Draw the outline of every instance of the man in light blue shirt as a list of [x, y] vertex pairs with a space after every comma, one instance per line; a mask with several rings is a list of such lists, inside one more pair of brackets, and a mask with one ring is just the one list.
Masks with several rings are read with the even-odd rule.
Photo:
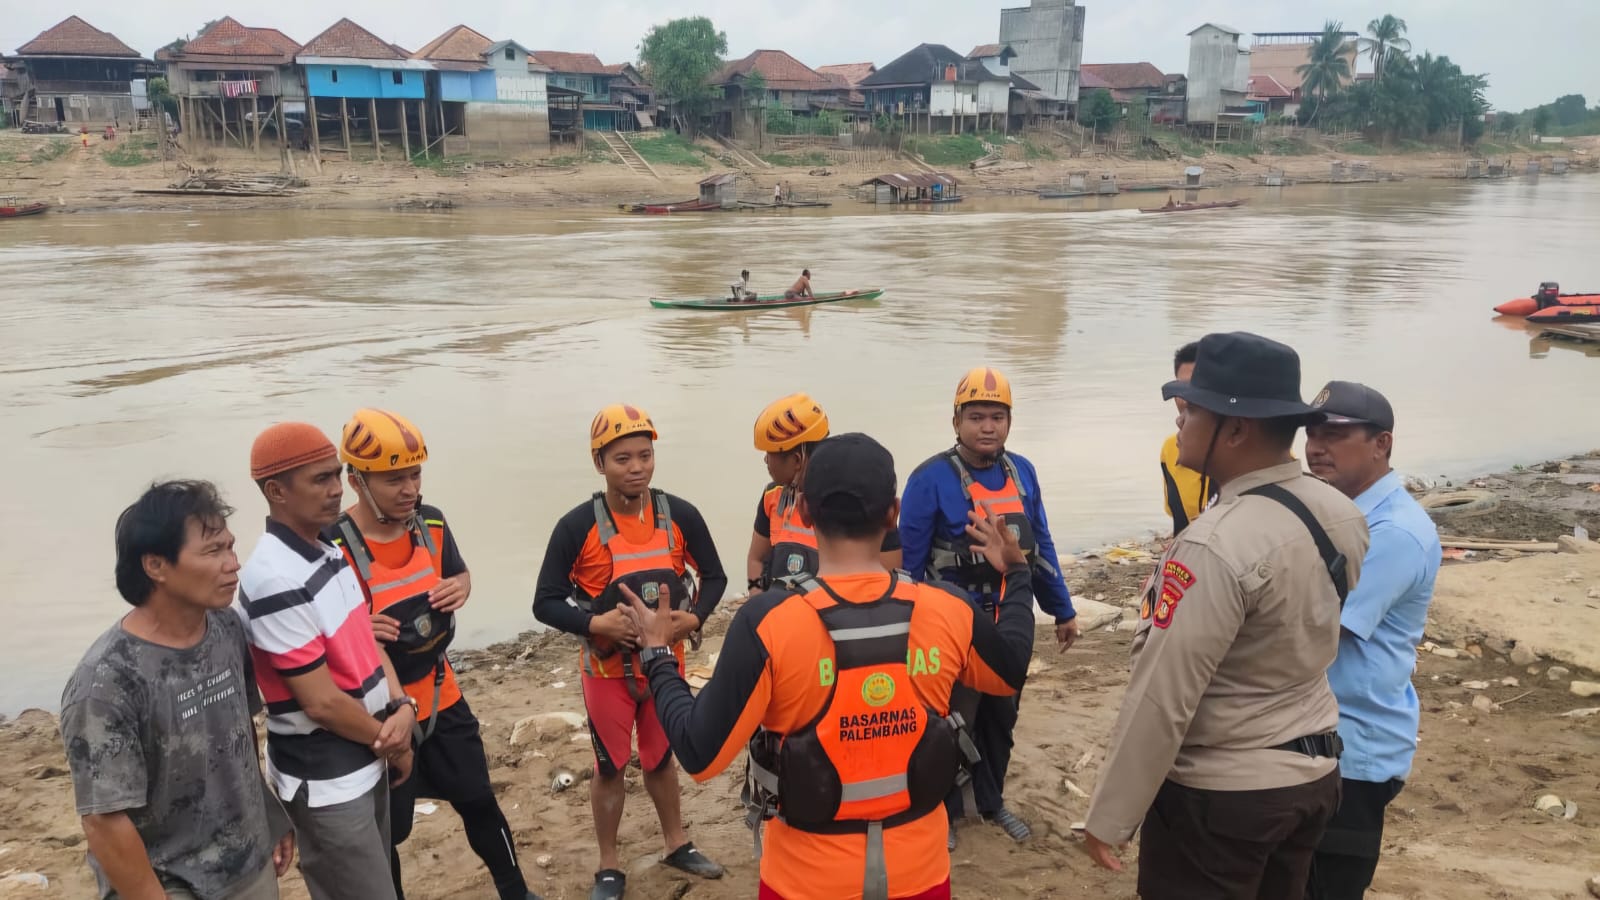
[[1326, 831], [1315, 858], [1308, 890], [1309, 900], [1360, 900], [1371, 883], [1380, 854], [1385, 808], [1400, 791], [1409, 774], [1417, 742], [1420, 708], [1411, 678], [1442, 553], [1436, 527], [1391, 467], [1394, 419], [1391, 405], [1380, 393], [1362, 384], [1331, 381], [1313, 402], [1323, 419], [1307, 428], [1306, 458], [1312, 473], [1351, 497], [1367, 518], [1371, 540], [1358, 583], [1342, 609], [1339, 653], [1327, 676], [1340, 706], [1339, 734], [1345, 744], [1341, 762], [1342, 802]]

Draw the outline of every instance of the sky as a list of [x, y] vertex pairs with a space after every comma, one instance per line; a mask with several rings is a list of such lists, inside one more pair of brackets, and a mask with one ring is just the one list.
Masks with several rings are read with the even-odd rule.
[[[193, 34], [207, 20], [230, 14], [249, 26], [275, 27], [304, 43], [344, 15], [402, 47], [416, 49], [455, 24], [466, 24], [494, 39], [514, 39], [530, 48], [593, 52], [609, 63], [634, 60], [640, 39], [650, 26], [679, 16], [706, 15], [728, 36], [730, 59], [758, 49], [784, 49], [809, 66], [870, 61], [883, 65], [921, 42], [944, 43], [961, 53], [998, 39], [999, 10], [1028, 0], [537, 0], [451, 0], [331, 0], [319, 3], [285, 0], [257, 7], [206, 0], [165, 0], [151, 5], [121, 0], [72, 0], [60, 6], [0, 0], [0, 48], [9, 53], [70, 12], [148, 55], [177, 36]], [[1529, 0], [1508, 4], [1499, 0], [1326, 0], [1321, 5], [1298, 0], [1089, 0], [1087, 10], [1084, 63], [1151, 62], [1166, 72], [1182, 72], [1187, 66], [1187, 32], [1210, 20], [1245, 32], [1320, 30], [1325, 19], [1341, 20], [1347, 30], [1362, 31], [1368, 21], [1390, 12], [1407, 21], [1414, 50], [1447, 55], [1469, 72], [1489, 74], [1489, 101], [1498, 109], [1520, 110], [1574, 91], [1600, 103], [1600, 56], [1591, 45], [1600, 31], [1600, 0]]]

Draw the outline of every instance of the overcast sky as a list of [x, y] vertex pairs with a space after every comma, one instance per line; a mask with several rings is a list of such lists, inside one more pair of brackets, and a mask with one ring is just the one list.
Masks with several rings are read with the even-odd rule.
[[[61, 5], [0, 0], [0, 47], [9, 52], [72, 12], [148, 54], [175, 37], [194, 32], [206, 21], [229, 13], [247, 25], [276, 27], [303, 43], [344, 15], [403, 47], [417, 48], [454, 24], [466, 24], [495, 39], [512, 38], [534, 49], [594, 51], [606, 62], [633, 61], [639, 40], [650, 25], [683, 15], [706, 15], [727, 34], [733, 58], [761, 48], [785, 49], [810, 66], [863, 61], [884, 64], [920, 42], [944, 43], [961, 52], [998, 38], [999, 9], [1029, 0], [534, 0], [339, 0], [232, 5], [218, 0], [162, 0], [158, 3], [131, 3], [126, 0], [71, 0]], [[1187, 31], [1209, 20], [1245, 31], [1318, 31], [1324, 19], [1341, 19], [1348, 30], [1363, 30], [1368, 21], [1390, 11], [1407, 21], [1415, 50], [1448, 55], [1466, 70], [1490, 75], [1489, 100], [1499, 108], [1518, 110], [1576, 91], [1600, 103], [1600, 0], [1389, 0], [1329, 0], [1321, 4], [1295, 0], [1090, 0], [1088, 7], [1084, 63], [1149, 61], [1171, 73], [1187, 67]]]

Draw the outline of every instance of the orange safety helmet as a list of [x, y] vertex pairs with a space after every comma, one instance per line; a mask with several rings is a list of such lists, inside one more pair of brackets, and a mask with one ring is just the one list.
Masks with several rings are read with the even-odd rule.
[[829, 434], [829, 420], [824, 410], [807, 393], [801, 392], [786, 396], [768, 405], [758, 416], [754, 425], [754, 445], [757, 450], [775, 453], [786, 453], [804, 444], [824, 440]]
[[427, 461], [428, 451], [421, 431], [409, 420], [394, 413], [372, 408], [365, 408], [357, 411], [343, 428], [339, 448], [339, 460], [364, 473], [388, 472], [417, 466]]
[[597, 452], [610, 443], [623, 437], [638, 434], [647, 434], [653, 440], [658, 439], [658, 434], [648, 413], [637, 407], [625, 404], [613, 404], [605, 407], [594, 417], [591, 427], [591, 452]]
[[956, 390], [954, 406], [957, 413], [965, 405], [971, 403], [993, 403], [1006, 406], [1009, 410], [1012, 406], [1012, 393], [1009, 381], [1002, 373], [992, 367], [980, 367], [971, 370], [962, 378]]

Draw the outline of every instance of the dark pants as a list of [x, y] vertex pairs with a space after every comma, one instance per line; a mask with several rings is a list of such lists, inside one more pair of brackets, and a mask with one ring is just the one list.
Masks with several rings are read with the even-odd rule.
[[1344, 779], [1341, 784], [1341, 800], [1337, 811], [1329, 823], [1315, 855], [1307, 895], [1310, 900], [1362, 900], [1373, 879], [1380, 856], [1386, 807], [1402, 790], [1404, 782], [1398, 779], [1380, 783]]
[[[977, 815], [992, 816], [1004, 807], [1004, 786], [1013, 746], [1013, 734], [1018, 718], [1020, 695], [1003, 697], [981, 694], [958, 684], [952, 692], [952, 709], [961, 713], [971, 726], [972, 736], [981, 758], [972, 768], [972, 786]], [[952, 790], [945, 800], [947, 812], [953, 820], [964, 813], [960, 789]]]
[[1340, 781], [1336, 771], [1317, 781], [1293, 787], [1251, 791], [1211, 791], [1186, 787], [1169, 780], [1164, 782], [1142, 825], [1139, 852], [1138, 892], [1143, 900], [1302, 900], [1314, 855], [1325, 827], [1339, 805]]
[[[501, 900], [524, 900], [527, 889], [517, 861], [511, 831], [493, 793], [478, 722], [464, 698], [437, 714], [438, 722], [431, 736], [416, 751], [412, 778], [390, 792], [392, 839], [395, 848], [405, 841], [412, 830], [415, 800], [420, 797], [448, 801], [462, 820], [469, 845], [487, 866]], [[397, 900], [404, 900], [398, 850], [390, 855], [392, 876]]]

